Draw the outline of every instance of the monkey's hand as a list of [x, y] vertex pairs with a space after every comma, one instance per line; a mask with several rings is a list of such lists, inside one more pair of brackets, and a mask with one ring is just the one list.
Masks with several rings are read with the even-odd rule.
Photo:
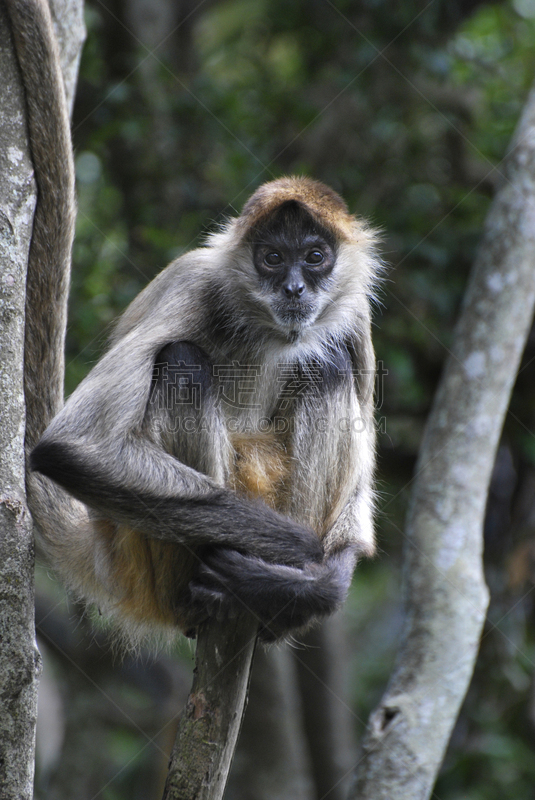
[[296, 629], [304, 628], [315, 619], [328, 615], [335, 611], [346, 598], [356, 559], [354, 549], [347, 547], [327, 557], [320, 563], [308, 562], [302, 569], [265, 562], [259, 558], [223, 548], [216, 548], [205, 558], [198, 575], [190, 584], [192, 609], [221, 620], [246, 612], [256, 617], [260, 625], [259, 635], [264, 642], [272, 642], [283, 638]]

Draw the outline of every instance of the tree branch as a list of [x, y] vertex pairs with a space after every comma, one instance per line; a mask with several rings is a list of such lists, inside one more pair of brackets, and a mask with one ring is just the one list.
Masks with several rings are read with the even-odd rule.
[[246, 705], [247, 693], [258, 624], [253, 617], [245, 616], [224, 625], [211, 620], [199, 628], [196, 658], [195, 677], [184, 715], [181, 721], [171, 759], [163, 800], [220, 800], [223, 795]]

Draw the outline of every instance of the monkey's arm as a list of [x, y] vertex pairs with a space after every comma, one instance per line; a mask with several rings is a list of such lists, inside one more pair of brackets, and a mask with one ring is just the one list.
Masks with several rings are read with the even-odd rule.
[[56, 481], [75, 497], [106, 516], [159, 539], [184, 543], [197, 547], [217, 544], [254, 554], [270, 561], [299, 566], [309, 561], [321, 559], [323, 551], [320, 541], [312, 531], [260, 504], [248, 503], [167, 455], [149, 442], [128, 438], [107, 447], [100, 443], [85, 444], [45, 439], [32, 451], [31, 468]]
[[145, 337], [133, 336], [115, 347], [100, 361], [49, 427], [31, 457], [31, 467], [55, 481], [77, 498], [104, 516], [160, 539], [184, 543], [197, 548], [209, 545], [223, 545], [277, 563], [300, 566], [311, 560], [320, 561], [323, 554], [322, 545], [312, 530], [279, 514], [260, 503], [256, 504], [243, 500], [210, 478], [181, 462], [150, 440], [143, 424], [149, 397], [157, 343], [150, 346]]

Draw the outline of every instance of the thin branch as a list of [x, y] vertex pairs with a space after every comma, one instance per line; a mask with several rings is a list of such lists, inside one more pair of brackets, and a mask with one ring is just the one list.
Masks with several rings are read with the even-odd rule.
[[185, 712], [180, 724], [171, 758], [163, 800], [220, 800], [223, 795], [246, 705], [247, 693], [258, 624], [256, 620], [247, 616], [223, 624], [211, 621], [199, 627], [194, 681]]

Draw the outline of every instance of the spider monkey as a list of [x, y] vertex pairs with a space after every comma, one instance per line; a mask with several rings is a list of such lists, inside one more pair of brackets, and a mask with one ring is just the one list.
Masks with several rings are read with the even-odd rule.
[[[193, 636], [198, 625], [210, 616], [221, 620], [246, 610], [258, 619], [261, 639], [276, 641], [334, 611], [344, 601], [358, 556], [374, 553], [372, 518], [374, 451], [373, 399], [374, 359], [370, 330], [370, 301], [379, 266], [375, 231], [350, 213], [340, 196], [323, 184], [303, 177], [286, 177], [263, 184], [251, 197], [238, 217], [230, 220], [202, 246], [175, 260], [154, 279], [128, 307], [114, 329], [107, 351], [61, 409], [62, 364], [61, 351], [66, 285], [74, 215], [72, 156], [65, 103], [45, 0], [8, 0], [28, 100], [31, 146], [40, 195], [29, 264], [30, 293], [26, 351], [30, 506], [42, 547], [61, 577], [77, 594], [119, 620], [132, 633], [167, 627]], [[52, 75], [45, 99], [38, 81], [34, 41], [44, 42], [38, 53]], [[48, 126], [37, 116], [43, 103], [53, 110], [54, 123]], [[38, 8], [39, 14], [21, 17], [20, 8]]]

